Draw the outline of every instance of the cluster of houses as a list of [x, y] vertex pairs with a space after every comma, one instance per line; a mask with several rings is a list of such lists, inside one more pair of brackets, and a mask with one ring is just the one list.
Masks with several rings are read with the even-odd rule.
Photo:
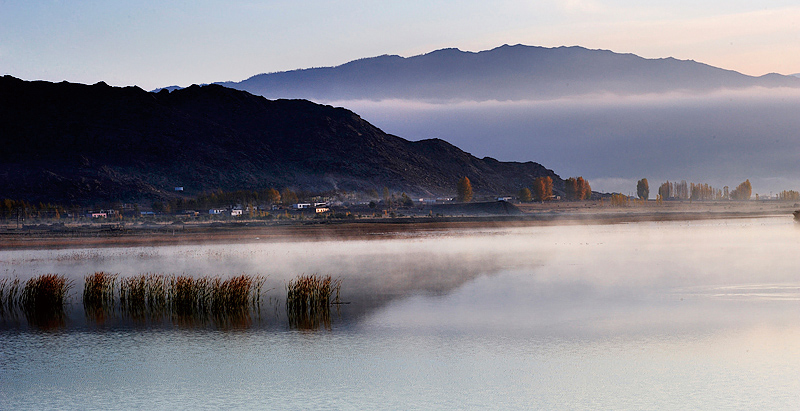
[[[329, 204], [325, 202], [318, 202], [314, 203], [300, 203], [292, 204], [289, 208], [293, 210], [300, 210], [309, 211], [313, 210], [315, 214], [320, 214], [329, 212], [330, 210]], [[240, 207], [226, 208], [213, 208], [208, 210], [209, 215], [229, 215], [234, 217], [249, 214], [250, 210], [249, 207]], [[270, 210], [273, 211], [285, 210], [286, 208], [280, 205], [272, 205]]]
[[[290, 210], [296, 212], [323, 214], [331, 211], [329, 202], [315, 202], [313, 203], [298, 203], [288, 206], [276, 205], [272, 205], [269, 210], [271, 211]], [[218, 216], [226, 216], [237, 217], [245, 215], [250, 215], [250, 206], [236, 206], [225, 208], [213, 208], [208, 210], [207, 215]], [[119, 210], [109, 209], [96, 211], [90, 210], [86, 212], [85, 217], [93, 219], [101, 219], [118, 217], [122, 214]], [[192, 217], [198, 216], [204, 213], [193, 210], [182, 210], [176, 214]], [[143, 217], [154, 216], [158, 214], [153, 211], [139, 211], [138, 216]], [[262, 208], [254, 207], [254, 211], [266, 211]]]
[[[317, 215], [324, 215], [331, 212], [333, 207], [343, 207], [347, 209], [364, 209], [363, 211], [372, 210], [377, 207], [381, 208], [379, 201], [358, 201], [345, 203], [340, 201], [326, 201], [322, 202], [303, 202], [286, 205], [275, 204], [267, 207], [249, 206], [240, 205], [223, 208], [211, 208], [205, 212], [193, 210], [182, 210], [172, 214], [188, 217], [197, 217], [204, 215], [222, 217], [239, 217], [255, 215], [263, 215], [267, 212], [287, 212], [292, 214]], [[89, 211], [84, 215], [88, 218], [97, 219], [113, 218], [123, 215], [127, 216], [152, 217], [160, 214], [155, 211], [140, 211], [132, 205], [125, 204], [121, 211], [111, 209], [95, 211]], [[440, 204], [447, 204], [452, 202], [454, 198], [439, 197], [437, 198], [423, 198], [415, 199], [413, 207], [428, 207]], [[496, 198], [508, 201], [511, 197]], [[182, 187], [175, 187], [177, 192]]]
[[119, 216], [120, 212], [117, 210], [111, 209], [107, 209], [109, 210], [105, 210], [93, 211], [91, 210], [87, 212], [86, 217], [94, 219], [101, 218], [113, 218]]

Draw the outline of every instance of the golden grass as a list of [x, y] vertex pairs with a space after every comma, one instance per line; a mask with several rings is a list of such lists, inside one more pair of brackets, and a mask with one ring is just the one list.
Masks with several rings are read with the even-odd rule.
[[18, 278], [10, 279], [12, 278], [4, 278], [0, 280], [0, 316], [4, 316], [5, 314], [13, 312], [17, 303], [20, 292], [20, 282]]
[[72, 285], [64, 275], [52, 274], [45, 274], [30, 279], [25, 284], [19, 298], [19, 304], [28, 322], [41, 328], [53, 328], [63, 325], [65, 318], [64, 308], [68, 291]]
[[[251, 309], [259, 312], [263, 285], [266, 279], [261, 276], [240, 275], [226, 279], [211, 276], [195, 277], [184, 275], [142, 274], [122, 279], [119, 283], [119, 307], [122, 314], [136, 320], [154, 320], [169, 318], [180, 324], [203, 324], [209, 321], [221, 326], [230, 326], [248, 321]], [[104, 300], [104, 306], [114, 306], [113, 297], [111, 302]]]
[[339, 279], [334, 280], [331, 276], [302, 275], [287, 283], [287, 294], [286, 309], [290, 326], [301, 329], [316, 329], [321, 326], [330, 329], [330, 312], [331, 304], [339, 301], [339, 294], [341, 283]]
[[[107, 317], [118, 316], [138, 321], [154, 321], [171, 320], [174, 324], [198, 326], [210, 324], [220, 327], [244, 327], [249, 326], [253, 312], [261, 314], [262, 289], [267, 279], [262, 276], [242, 275], [226, 278], [215, 276], [194, 277], [187, 275], [173, 275], [149, 273], [123, 277], [115, 274], [99, 271], [85, 277], [82, 301], [86, 318], [102, 324]], [[31, 324], [63, 324], [65, 300], [71, 284], [63, 275], [48, 274], [30, 279], [22, 285], [18, 279], [0, 279], [0, 316], [20, 309]], [[302, 329], [330, 328], [331, 305], [338, 303], [341, 281], [330, 276], [302, 275], [287, 283], [286, 310], [291, 327]]]
[[84, 286], [83, 299], [84, 308], [89, 309], [111, 305], [115, 303], [114, 293], [116, 282], [118, 276], [116, 275], [103, 272], [97, 272], [86, 277]]

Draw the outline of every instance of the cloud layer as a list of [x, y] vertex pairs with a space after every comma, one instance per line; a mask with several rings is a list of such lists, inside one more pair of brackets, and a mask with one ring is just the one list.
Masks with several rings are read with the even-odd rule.
[[800, 190], [800, 117], [796, 114], [800, 103], [800, 91], [785, 89], [755, 89], [743, 91], [725, 91], [708, 94], [678, 94], [627, 97], [596, 96], [545, 101], [505, 102], [464, 102], [448, 104], [429, 104], [406, 101], [341, 101], [332, 103], [350, 108], [385, 131], [409, 139], [442, 138], [479, 157], [488, 156], [502, 160], [537, 161], [563, 176], [582, 175], [595, 181], [593, 187], [607, 191], [634, 192], [636, 180], [645, 176], [653, 184], [669, 179], [712, 184], [716, 187], [734, 186], [748, 178], [753, 183], [754, 193], [767, 194], [787, 189]]

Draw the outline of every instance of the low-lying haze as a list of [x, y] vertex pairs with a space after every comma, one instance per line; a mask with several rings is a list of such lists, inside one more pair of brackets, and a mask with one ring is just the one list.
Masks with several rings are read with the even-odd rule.
[[657, 185], [666, 180], [706, 183], [718, 188], [728, 186], [732, 189], [747, 178], [751, 180], [754, 194], [767, 195], [790, 189], [797, 190], [800, 173], [797, 163], [800, 150], [800, 119], [796, 114], [800, 103], [800, 91], [787, 89], [751, 89], [708, 93], [676, 93], [627, 97], [613, 96], [589, 96], [542, 101], [425, 103], [395, 100], [375, 101], [337, 101], [328, 103], [348, 107], [386, 132], [410, 139], [441, 138], [479, 157], [488, 156], [507, 161], [537, 161], [556, 171], [563, 177], [582, 175], [591, 181], [593, 189], [608, 192], [635, 193], [636, 180], [647, 177], [651, 187], [651, 196], [655, 197]]

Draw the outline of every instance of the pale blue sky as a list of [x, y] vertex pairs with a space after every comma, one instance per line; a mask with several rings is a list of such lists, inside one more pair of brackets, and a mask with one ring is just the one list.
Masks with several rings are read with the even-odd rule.
[[37, 79], [91, 83], [103, 80], [112, 85], [138, 85], [144, 88], [243, 79], [258, 73], [341, 64], [354, 59], [384, 54], [415, 55], [450, 46], [475, 52], [508, 43], [546, 46], [575, 45], [633, 53], [646, 57], [674, 57], [699, 61], [753, 75], [775, 72], [786, 74], [800, 72], [800, 6], [795, 2], [780, 0], [744, 1], [740, 0], [714, 1], [545, 0], [539, 1], [387, 1], [375, 0], [245, 1], [171, 0], [149, 1], [46, 1], [0, 0], [0, 72], [29, 80]]

